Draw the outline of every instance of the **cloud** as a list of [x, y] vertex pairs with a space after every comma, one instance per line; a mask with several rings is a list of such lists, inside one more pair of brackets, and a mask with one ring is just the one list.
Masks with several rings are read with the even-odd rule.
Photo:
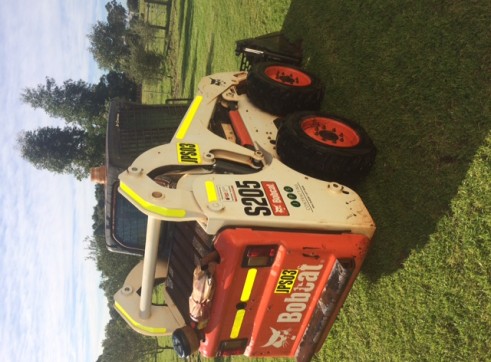
[[16, 137], [22, 129], [33, 129], [47, 125], [62, 125], [63, 121], [50, 119], [41, 111], [36, 111], [21, 103], [19, 98], [23, 88], [43, 83], [46, 76], [54, 77], [59, 82], [72, 78], [95, 82], [100, 75], [91, 62], [86, 35], [96, 20], [104, 18], [103, 2], [95, 0], [80, 1], [76, 0], [19, 0], [0, 2], [0, 76], [1, 82], [0, 113], [2, 128], [0, 135], [0, 161], [2, 165], [2, 186], [0, 190], [0, 289], [0, 354], [5, 361], [80, 361], [95, 360], [99, 354], [104, 325], [107, 321], [107, 308], [102, 291], [98, 290], [99, 276], [92, 262], [86, 261], [85, 237], [91, 234], [91, 217], [94, 204], [93, 186], [86, 182], [78, 182], [68, 176], [55, 175], [35, 169], [20, 158], [16, 146]]
[[[84, 260], [83, 232], [87, 232], [86, 226], [78, 225], [79, 218], [87, 218], [82, 214], [91, 208], [71, 213], [75, 205], [84, 203], [77, 199], [88, 195], [67, 177], [54, 176], [43, 172], [35, 171], [28, 174], [40, 177], [24, 182], [26, 201], [19, 200], [16, 208], [10, 208], [9, 214], [18, 219], [6, 228], [0, 271], [2, 290], [2, 302], [0, 339], [2, 355], [11, 356], [13, 360], [31, 360], [33, 356], [39, 356], [35, 360], [65, 361], [87, 360], [79, 359], [84, 352], [92, 353], [92, 359], [97, 353], [96, 349], [100, 340], [94, 345], [91, 335], [95, 334], [99, 338], [101, 328], [98, 316], [105, 307], [105, 301], [101, 299], [101, 294], [97, 289], [98, 283], [97, 274]], [[2, 205], [2, 213], [6, 213], [6, 208]], [[55, 195], [63, 195], [61, 199]]]

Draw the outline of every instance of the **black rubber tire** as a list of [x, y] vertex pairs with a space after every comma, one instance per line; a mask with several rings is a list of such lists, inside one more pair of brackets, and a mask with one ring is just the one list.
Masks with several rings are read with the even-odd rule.
[[[278, 63], [262, 62], [254, 65], [248, 74], [247, 81], [247, 95], [254, 105], [266, 112], [273, 114], [282, 116], [296, 111], [305, 110], [318, 110], [322, 101], [324, 93], [324, 88], [322, 83], [318, 77], [313, 74], [295, 66]], [[276, 66], [289, 68], [296, 72], [300, 72], [311, 78], [311, 84], [304, 86], [296, 86], [276, 81], [266, 74], [265, 71], [272, 66]]]
[[[365, 130], [355, 122], [330, 114], [322, 112], [312, 112], [307, 111], [292, 114], [286, 117], [278, 132], [276, 144], [278, 155], [283, 163], [299, 172], [315, 178], [327, 181], [333, 181], [348, 185], [354, 185], [368, 174], [375, 160], [376, 148]], [[317, 141], [308, 135], [302, 128], [302, 121], [313, 117], [324, 117], [340, 122], [350, 128], [359, 138], [357, 144], [351, 147], [337, 147]]]
[[199, 349], [199, 341], [198, 337], [196, 333], [190, 326], [186, 326], [177, 329], [173, 332], [172, 337], [173, 347], [177, 355], [182, 358], [187, 358]]

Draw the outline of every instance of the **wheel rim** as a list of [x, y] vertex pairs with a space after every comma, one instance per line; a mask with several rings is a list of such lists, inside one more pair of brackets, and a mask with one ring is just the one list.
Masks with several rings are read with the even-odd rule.
[[305, 73], [297, 69], [285, 66], [270, 66], [265, 69], [264, 73], [267, 77], [279, 83], [290, 86], [302, 87], [309, 86], [312, 82], [311, 77]]
[[306, 135], [320, 143], [334, 147], [345, 148], [353, 147], [359, 144], [360, 138], [357, 132], [346, 124], [332, 118], [311, 116], [303, 119], [301, 124], [301, 128]]

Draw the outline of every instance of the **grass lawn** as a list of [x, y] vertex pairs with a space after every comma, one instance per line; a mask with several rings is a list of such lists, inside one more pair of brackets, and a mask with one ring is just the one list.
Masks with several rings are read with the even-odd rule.
[[323, 109], [356, 120], [365, 127], [378, 147], [377, 161], [371, 174], [357, 189], [377, 223], [377, 233], [363, 269], [328, 339], [318, 357], [318, 361], [481, 361], [489, 359], [491, 348], [491, 159], [490, 64], [491, 44], [489, 3], [482, 1], [394, 1], [390, 0], [354, 1], [299, 0], [285, 1], [228, 1], [222, 0], [190, 1], [174, 1], [166, 74], [153, 84], [159, 96], [145, 96], [143, 101], [151, 103], [162, 102], [167, 97], [190, 96], [197, 81], [205, 74], [235, 68], [239, 62], [234, 56], [235, 40], [281, 29], [293, 40], [303, 39], [305, 67], [321, 76], [327, 86]]
[[[226, 0], [198, 1], [174, 0], [172, 4], [171, 31], [167, 34], [169, 44], [165, 46], [165, 73], [162, 78], [149, 81], [143, 84], [143, 103], [151, 104], [162, 103], [169, 98], [192, 97], [196, 85], [204, 75], [238, 68], [239, 64], [238, 59], [234, 54], [236, 40], [256, 36], [270, 32], [281, 30], [283, 21], [290, 4], [290, 0], [265, 0], [260, 2], [251, 0], [230, 1]], [[165, 7], [157, 5], [150, 8], [150, 19], [153, 24], [159, 17], [166, 17]], [[163, 47], [162, 40], [158, 39], [156, 47]]]

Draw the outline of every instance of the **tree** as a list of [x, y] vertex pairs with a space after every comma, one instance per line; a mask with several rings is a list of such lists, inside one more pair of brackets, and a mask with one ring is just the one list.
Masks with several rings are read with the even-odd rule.
[[123, 63], [124, 70], [131, 78], [137, 82], [141, 82], [145, 79], [155, 78], [156, 74], [160, 78], [163, 71], [162, 67], [164, 58], [163, 55], [151, 50], [147, 49], [146, 44], [149, 44], [155, 38], [157, 31], [154, 27], [143, 21], [138, 19], [132, 19], [131, 28], [127, 33], [126, 38], [130, 51], [130, 56], [126, 58]]
[[114, 0], [106, 4], [106, 8], [108, 13], [106, 22], [99, 21], [93, 27], [91, 33], [88, 35], [91, 45], [89, 49], [97, 62], [101, 68], [124, 72], [129, 77], [135, 81], [140, 82], [146, 78], [151, 78], [162, 71], [162, 66], [163, 56], [157, 52], [147, 49], [146, 44], [150, 43], [157, 31], [155, 27], [135, 17], [133, 17], [129, 22], [126, 10]]
[[105, 331], [105, 339], [102, 344], [103, 346], [103, 354], [99, 357], [98, 361], [106, 361], [110, 362], [117, 361], [138, 361], [143, 359], [147, 360], [149, 356], [153, 356], [167, 350], [172, 350], [171, 346], [160, 346], [156, 337], [147, 337], [137, 333], [128, 327], [125, 321], [113, 312], [111, 314], [112, 318], [106, 326]]
[[130, 100], [134, 100], [136, 95], [136, 85], [122, 73], [112, 71], [102, 76], [97, 84], [90, 84], [82, 80], [74, 81], [70, 79], [63, 82], [61, 86], [56, 84], [55, 79], [47, 77], [45, 84], [40, 84], [35, 88], [26, 88], [21, 95], [22, 101], [30, 105], [34, 108], [41, 108], [50, 116], [64, 119], [67, 123], [73, 123], [81, 127], [90, 133], [100, 133], [105, 130], [106, 120], [106, 102], [110, 99], [116, 97]]
[[64, 174], [71, 174], [80, 180], [88, 176], [90, 167], [103, 163], [104, 158], [104, 135], [90, 135], [85, 131], [79, 128], [73, 127], [67, 127], [63, 128], [55, 127], [43, 127], [33, 131], [25, 131], [19, 135], [17, 141], [20, 148], [21, 156], [39, 169], [45, 169], [52, 172]]
[[106, 22], [99, 21], [93, 26], [92, 31], [88, 36], [90, 43], [90, 51], [101, 68], [109, 70], [121, 71], [123, 69], [122, 65], [124, 60], [130, 53], [128, 45], [125, 40], [125, 36], [127, 29], [127, 15], [125, 7], [113, 0], [105, 5], [108, 14]]
[[139, 0], [127, 0], [127, 6], [130, 12], [137, 13], [138, 13], [139, 9]]
[[[98, 88], [104, 88], [106, 96], [106, 100], [115, 98], [117, 97], [126, 100], [135, 101], [136, 99], [137, 85], [129, 78], [123, 73], [114, 71], [110, 71], [101, 77], [98, 84], [96, 86], [96, 95], [98, 92]], [[100, 92], [102, 95], [102, 89]]]
[[135, 82], [141, 82], [146, 79], [158, 78], [158, 75], [163, 73], [162, 63], [163, 59], [162, 55], [155, 52], [146, 50], [142, 45], [137, 43], [131, 46], [131, 55], [126, 59], [125, 66], [125, 72], [127, 72]]
[[75, 81], [70, 79], [64, 82], [62, 86], [57, 85], [54, 79], [47, 77], [44, 85], [40, 84], [35, 88], [26, 88], [21, 95], [21, 99], [26, 103], [30, 104], [34, 108], [41, 108], [49, 115], [53, 117], [63, 118], [68, 122], [80, 123], [80, 120], [92, 119], [100, 115], [104, 105], [105, 99], [98, 99], [99, 95], [95, 93], [95, 87], [81, 80]]

